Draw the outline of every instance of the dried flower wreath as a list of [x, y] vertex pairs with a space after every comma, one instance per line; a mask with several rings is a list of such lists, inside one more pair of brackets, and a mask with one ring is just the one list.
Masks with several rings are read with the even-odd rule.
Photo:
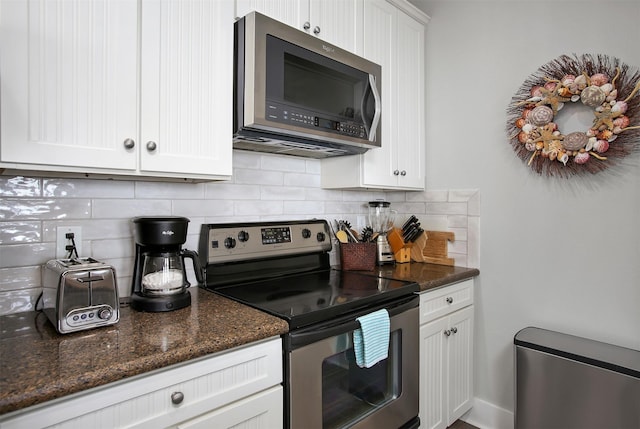
[[[524, 82], [512, 99], [507, 111], [508, 116], [507, 129], [511, 144], [517, 155], [536, 172], [550, 176], [569, 177], [579, 174], [601, 172], [629, 154], [640, 149], [640, 95], [640, 71], [623, 63], [618, 59], [603, 55], [586, 54], [579, 57], [574, 54], [573, 58], [563, 55], [542, 66]], [[563, 134], [554, 120], [559, 110], [567, 103], [575, 103], [579, 101], [594, 109], [594, 119], [590, 129]]]

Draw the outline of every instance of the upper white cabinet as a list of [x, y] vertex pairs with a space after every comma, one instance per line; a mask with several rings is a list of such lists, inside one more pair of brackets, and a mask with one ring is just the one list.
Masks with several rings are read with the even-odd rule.
[[341, 0], [237, 0], [236, 16], [241, 17], [252, 11], [256, 11], [285, 23], [293, 27], [306, 32], [341, 48], [356, 53], [361, 53], [362, 47], [363, 0], [353, 0], [349, 1]]
[[425, 27], [429, 18], [407, 3], [401, 1], [367, 0], [364, 4], [364, 57], [382, 66], [382, 147], [370, 150], [362, 155], [326, 159], [322, 160], [322, 171], [321, 184], [323, 188], [363, 188], [421, 190], [425, 189], [425, 51]]
[[230, 0], [215, 1], [197, 0], [186, 2], [159, 0], [52, 0], [44, 2], [33, 0], [2, 0], [0, 18], [1, 125], [0, 166], [4, 168], [78, 173], [213, 180], [229, 178], [232, 171], [231, 105], [232, 101], [233, 38], [234, 1]]

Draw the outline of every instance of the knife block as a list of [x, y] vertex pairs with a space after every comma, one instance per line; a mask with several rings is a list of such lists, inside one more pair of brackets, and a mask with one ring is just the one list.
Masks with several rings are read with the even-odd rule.
[[394, 228], [388, 232], [387, 237], [389, 244], [394, 255], [395, 261], [398, 263], [406, 263], [411, 261], [411, 251], [412, 243], [405, 243], [403, 239], [401, 234], [402, 230], [398, 228]]

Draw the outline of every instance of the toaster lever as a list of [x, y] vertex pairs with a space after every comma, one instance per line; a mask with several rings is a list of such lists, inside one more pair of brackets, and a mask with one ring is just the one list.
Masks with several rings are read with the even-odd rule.
[[104, 280], [104, 277], [102, 276], [86, 276], [88, 277], [76, 278], [77, 281], [81, 283], [86, 283], [84, 282], [90, 283], [96, 281], [100, 281]]

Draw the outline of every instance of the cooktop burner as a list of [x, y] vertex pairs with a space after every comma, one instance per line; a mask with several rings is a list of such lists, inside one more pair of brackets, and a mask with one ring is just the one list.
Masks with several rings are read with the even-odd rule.
[[329, 270], [317, 272], [286, 276], [265, 280], [229, 286], [215, 289], [215, 292], [287, 320], [291, 329], [298, 328], [329, 319], [418, 291], [420, 287], [415, 283], [387, 279], [350, 271]]

